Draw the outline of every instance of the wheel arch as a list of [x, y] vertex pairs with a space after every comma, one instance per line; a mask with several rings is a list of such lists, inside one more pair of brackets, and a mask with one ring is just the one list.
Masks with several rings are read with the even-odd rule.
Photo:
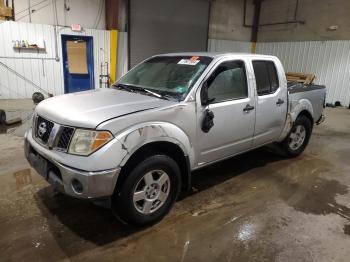
[[191, 174], [191, 166], [194, 162], [194, 151], [188, 135], [184, 131], [174, 124], [163, 122], [149, 122], [129, 128], [115, 137], [120, 142], [122, 153], [121, 160], [119, 164], [121, 168], [121, 173], [118, 179], [116, 189], [122, 183], [124, 174], [128, 172], [133, 163], [153, 153], [161, 153], [173, 158], [179, 165], [182, 177], [182, 186], [187, 189], [190, 188]]
[[152, 141], [141, 146], [134, 152], [130, 156], [125, 163], [121, 168], [121, 172], [116, 184], [116, 191], [123, 183], [127, 175], [132, 169], [138, 163], [150, 156], [158, 154], [163, 154], [173, 159], [179, 166], [181, 174], [181, 180], [182, 190], [189, 190], [191, 186], [191, 170], [189, 157], [185, 153], [181, 147], [177, 144], [172, 142], [166, 141]]
[[312, 124], [314, 123], [314, 114], [313, 107], [311, 103], [308, 99], [301, 99], [295, 103], [292, 102], [290, 113], [293, 124], [297, 118], [298, 117], [301, 115], [305, 115], [307, 117], [311, 120]]
[[308, 110], [302, 110], [298, 115], [296, 118], [296, 119], [301, 116], [304, 116], [309, 119], [312, 125], [314, 124], [314, 120], [312, 115], [311, 114]]
[[277, 140], [277, 142], [282, 142], [285, 138], [289, 133], [294, 123], [299, 116], [303, 115], [307, 117], [311, 122], [312, 126], [314, 124], [313, 109], [312, 105], [310, 101], [306, 99], [301, 99], [297, 101], [291, 101], [290, 105], [290, 109], [289, 112], [286, 117], [286, 121], [282, 132], [280, 136]]

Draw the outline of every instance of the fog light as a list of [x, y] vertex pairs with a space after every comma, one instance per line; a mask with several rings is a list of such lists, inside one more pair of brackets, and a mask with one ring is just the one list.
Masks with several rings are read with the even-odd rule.
[[80, 194], [83, 192], [83, 187], [82, 183], [78, 180], [76, 179], [74, 179], [71, 181], [72, 187], [75, 193]]

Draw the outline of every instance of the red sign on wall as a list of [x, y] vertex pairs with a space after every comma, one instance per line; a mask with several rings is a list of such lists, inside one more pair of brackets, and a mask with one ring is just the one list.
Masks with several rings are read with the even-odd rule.
[[71, 26], [71, 30], [74, 31], [78, 31], [78, 32], [82, 31], [82, 28], [80, 24], [72, 24]]

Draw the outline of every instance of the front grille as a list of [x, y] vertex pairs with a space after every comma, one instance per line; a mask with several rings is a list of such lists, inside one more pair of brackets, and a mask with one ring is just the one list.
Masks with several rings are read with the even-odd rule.
[[67, 151], [69, 147], [70, 142], [76, 128], [60, 125], [48, 120], [42, 117], [37, 115], [34, 119], [33, 126], [33, 136], [39, 143], [48, 148], [51, 149], [55, 148], [60, 151]]
[[74, 128], [68, 127], [63, 127], [63, 129], [60, 137], [58, 141], [57, 147], [60, 149], [67, 150], [71, 139], [74, 132]]
[[35, 137], [40, 139], [42, 142], [46, 144], [47, 143], [51, 132], [54, 126], [54, 123], [45, 119], [40, 116], [39, 115], [36, 121], [35, 133]]

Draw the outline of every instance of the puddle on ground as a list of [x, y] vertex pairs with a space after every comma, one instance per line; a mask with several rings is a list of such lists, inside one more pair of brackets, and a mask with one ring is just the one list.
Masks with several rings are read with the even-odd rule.
[[[323, 174], [331, 175], [332, 164], [327, 161], [319, 159], [312, 159], [303, 162], [301, 166], [297, 166], [289, 172], [299, 175], [285, 176], [283, 181], [280, 181], [281, 185], [280, 197], [289, 205], [293, 207], [296, 210], [308, 214], [321, 215], [336, 214], [350, 221], [350, 208], [344, 205], [337, 203], [335, 199], [337, 195], [344, 195], [349, 192], [347, 186], [334, 179], [327, 179], [320, 176]], [[297, 176], [306, 176], [302, 178]]]
[[6, 111], [6, 118], [9, 119], [19, 118], [23, 121], [22, 122], [10, 125], [0, 125], [0, 134], [13, 134], [19, 136], [23, 136], [25, 131], [31, 127], [31, 122], [33, 111], [34, 110], [13, 110], [11, 111]]
[[28, 185], [32, 184], [31, 170], [28, 168], [13, 173], [13, 175], [15, 178], [16, 182], [16, 186], [19, 191], [21, 189]]
[[17, 123], [19, 124], [7, 125], [0, 125], [0, 134], [8, 134], [13, 133], [16, 129], [17, 128], [21, 126], [23, 124], [21, 123]]

